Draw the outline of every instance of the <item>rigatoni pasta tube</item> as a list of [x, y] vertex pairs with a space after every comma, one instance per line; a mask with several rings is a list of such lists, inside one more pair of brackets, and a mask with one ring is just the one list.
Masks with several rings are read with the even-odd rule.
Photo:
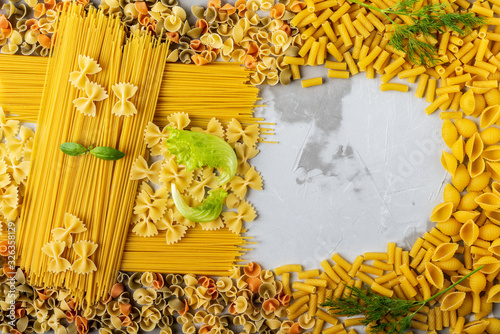
[[302, 87], [305, 88], [311, 87], [314, 86], [321, 85], [323, 82], [322, 77], [318, 77], [316, 78], [306, 79], [301, 81]]
[[312, 269], [314, 270], [302, 271], [298, 273], [298, 278], [300, 279], [304, 279], [314, 277], [319, 277], [320, 274], [318, 269]]
[[294, 289], [307, 292], [310, 293], [315, 293], [317, 288], [317, 287], [310, 285], [298, 282], [293, 282], [292, 287]]
[[287, 264], [289, 265], [285, 265], [275, 268], [274, 273], [277, 275], [281, 275], [282, 273], [293, 272], [301, 272], [302, 270], [302, 266], [297, 264]]
[[308, 294], [298, 299], [286, 309], [286, 313], [288, 314], [292, 314], [298, 310], [310, 300], [310, 295]]
[[283, 60], [284, 62], [284, 64], [289, 65], [293, 64], [298, 65], [304, 65], [305, 63], [305, 62], [304, 58], [300, 57], [297, 57], [285, 56]]
[[449, 95], [447, 94], [443, 94], [436, 99], [427, 107], [425, 109], [426, 114], [431, 114], [443, 103], [449, 99]]
[[329, 314], [326, 313], [320, 309], [317, 309], [316, 314], [317, 317], [329, 323], [333, 326], [337, 325], [338, 323], [338, 319], [335, 318]]
[[282, 278], [281, 279], [283, 287], [283, 290], [285, 294], [290, 295], [292, 294], [290, 287], [290, 273], [287, 272], [282, 274]]
[[403, 84], [393, 83], [384, 83], [380, 85], [380, 90], [383, 91], [387, 91], [391, 90], [393, 91], [408, 92], [409, 88], [409, 86]]
[[378, 46], [376, 46], [366, 57], [359, 61], [358, 65], [362, 70], [366, 69], [367, 66], [375, 60], [382, 51], [382, 49]]
[[322, 279], [307, 278], [304, 283], [308, 285], [310, 285], [318, 287], [326, 287], [327, 285], [327, 281]]
[[340, 283], [341, 279], [334, 271], [332, 267], [327, 260], [323, 260], [320, 264], [323, 269], [328, 276], [336, 283]]
[[409, 78], [410, 77], [419, 75], [425, 73], [426, 69], [424, 66], [421, 66], [410, 69], [401, 71], [402, 72], [398, 73], [398, 78], [401, 79]]
[[424, 95], [427, 84], [429, 77], [429, 75], [424, 73], [420, 75], [419, 80], [416, 91], [415, 92], [415, 97], [420, 98], [422, 98]]
[[342, 54], [334, 44], [334, 43], [331, 42], [327, 44], [327, 51], [339, 62], [341, 62], [344, 58]]
[[386, 288], [375, 282], [374, 282], [370, 287], [372, 290], [384, 296], [390, 297], [391, 299], [394, 293], [392, 290]]

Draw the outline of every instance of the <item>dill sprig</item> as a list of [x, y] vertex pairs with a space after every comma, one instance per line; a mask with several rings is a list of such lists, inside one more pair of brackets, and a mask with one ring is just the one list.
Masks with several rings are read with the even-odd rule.
[[[389, 45], [400, 51], [405, 52], [411, 62], [417, 65], [436, 66], [441, 62], [438, 58], [437, 50], [435, 45], [428, 40], [436, 40], [435, 33], [443, 33], [446, 31], [453, 31], [463, 35], [470, 33], [472, 29], [484, 25], [488, 21], [483, 17], [478, 17], [472, 12], [463, 14], [455, 12], [448, 13], [443, 9], [450, 4], [427, 4], [415, 10], [415, 4], [421, 0], [401, 0], [395, 5], [391, 7], [383, 9], [357, 0], [349, 0], [357, 4], [382, 13], [387, 19], [393, 23], [395, 27], [390, 33]], [[414, 24], [404, 25], [397, 24], [389, 15], [397, 15], [410, 17]], [[420, 35], [425, 38], [419, 38]]]
[[419, 301], [404, 300], [396, 298], [393, 299], [386, 296], [382, 296], [377, 294], [370, 289], [362, 289], [352, 286], [345, 285], [351, 292], [350, 296], [333, 299], [329, 299], [321, 305], [337, 316], [345, 316], [350, 317], [361, 314], [365, 316], [362, 322], [365, 326], [369, 326], [368, 333], [377, 333], [383, 331], [388, 334], [403, 334], [410, 326], [415, 315], [429, 302], [447, 292], [475, 273], [483, 268], [483, 265], [476, 269], [445, 289], [425, 300]]

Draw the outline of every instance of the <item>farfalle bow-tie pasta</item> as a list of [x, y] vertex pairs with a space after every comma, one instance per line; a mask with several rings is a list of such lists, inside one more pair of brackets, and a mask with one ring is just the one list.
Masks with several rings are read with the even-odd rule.
[[88, 241], [79, 241], [73, 245], [73, 249], [79, 258], [73, 263], [72, 268], [73, 271], [80, 274], [87, 274], [97, 270], [97, 268], [93, 261], [89, 258], [97, 249], [98, 245], [92, 242]]
[[81, 233], [87, 231], [87, 229], [79, 218], [73, 215], [66, 213], [64, 219], [64, 228], [56, 228], [52, 230], [52, 234], [55, 240], [60, 241], [64, 241], [68, 247], [71, 247], [73, 243], [73, 239], [72, 234], [76, 234]]
[[96, 113], [96, 107], [95, 102], [104, 100], [108, 97], [107, 93], [103, 87], [96, 83], [88, 81], [85, 85], [85, 92], [87, 96], [78, 98], [73, 101], [73, 103], [77, 109], [85, 115], [95, 117]]
[[70, 269], [71, 265], [69, 261], [61, 257], [61, 256], [65, 249], [66, 245], [64, 241], [55, 241], [45, 244], [42, 248], [42, 252], [51, 258], [51, 260], [48, 266], [48, 270], [51, 272], [56, 273], [64, 272]]
[[78, 64], [80, 71], [75, 71], [70, 73], [70, 82], [77, 88], [82, 90], [86, 88], [86, 85], [89, 80], [88, 76], [96, 74], [102, 70], [102, 69], [97, 62], [88, 56], [80, 55], [78, 58]]
[[137, 113], [137, 109], [133, 103], [128, 100], [133, 97], [139, 88], [129, 83], [120, 83], [112, 86], [112, 90], [119, 100], [112, 109], [112, 113], [118, 116], [131, 116]]

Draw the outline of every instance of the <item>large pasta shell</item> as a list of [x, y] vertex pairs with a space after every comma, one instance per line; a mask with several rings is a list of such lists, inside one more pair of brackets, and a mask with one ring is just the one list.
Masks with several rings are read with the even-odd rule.
[[459, 192], [449, 183], [445, 185], [443, 192], [443, 198], [444, 202], [449, 202], [453, 203], [453, 209], [455, 210], [458, 206], [460, 202], [461, 198], [461, 196]]
[[477, 197], [481, 194], [477, 192], [469, 192], [462, 197], [461, 202], [459, 205], [458, 209], [462, 211], [472, 211], [476, 209], [478, 205], [475, 201], [476, 197]]
[[489, 251], [497, 256], [500, 256], [500, 239], [496, 239], [498, 240], [493, 241], [491, 245], [488, 249], [488, 251]]
[[500, 181], [500, 162], [495, 162], [487, 161], [486, 163], [486, 167], [487, 171], [491, 173], [492, 180], [493, 179], [497, 181]]
[[500, 161], [500, 145], [492, 145], [483, 150], [482, 155], [483, 158], [489, 161], [491, 161], [495, 162]]
[[486, 106], [486, 102], [482, 94], [474, 94], [475, 102], [475, 107], [474, 111], [472, 115], [474, 118], [478, 118], [483, 110], [484, 110]]
[[460, 164], [456, 169], [455, 174], [452, 178], [452, 183], [459, 192], [461, 192], [466, 188], [470, 181], [470, 176], [466, 166], [464, 164]]
[[451, 148], [454, 143], [456, 142], [458, 135], [458, 134], [457, 130], [455, 126], [449, 119], [445, 119], [443, 122], [442, 129], [441, 133], [444, 141], [449, 148]]
[[500, 90], [496, 89], [492, 89], [490, 90], [484, 94], [484, 97], [487, 105], [490, 106], [496, 105], [500, 104]]
[[442, 203], [437, 205], [433, 210], [430, 219], [433, 222], [443, 222], [449, 219], [451, 216], [453, 209], [453, 203], [449, 202], [450, 203]]
[[460, 100], [460, 107], [466, 115], [470, 115], [474, 112], [476, 103], [475, 102], [474, 94], [475, 93], [470, 90], [467, 91], [467, 92], [463, 94]]
[[465, 151], [467, 155], [468, 155], [470, 160], [475, 160], [480, 156], [483, 151], [484, 146], [480, 136], [478, 132], [476, 132], [472, 137], [467, 140], [465, 147]]
[[471, 160], [470, 159], [467, 168], [468, 166], [468, 171], [470, 175], [472, 178], [477, 176], [484, 172], [486, 165], [484, 159], [480, 158], [477, 159], [473, 161]]
[[455, 172], [457, 168], [458, 162], [456, 158], [451, 154], [445, 151], [442, 151], [441, 159], [441, 163], [444, 169], [453, 176], [455, 175]]
[[441, 310], [444, 311], [453, 311], [459, 308], [463, 303], [466, 296], [466, 292], [452, 292], [446, 294], [441, 303]]
[[465, 144], [462, 136], [460, 136], [455, 142], [452, 146], [451, 148], [453, 156], [461, 163], [462, 163], [465, 157]]
[[[467, 81], [465, 85], [468, 89], [476, 94], [483, 94], [487, 92], [493, 88], [490, 87], [481, 87], [481, 85], [477, 85], [477, 82], [484, 81], [487, 79], [477, 75], [472, 78], [472, 79]], [[473, 83], [476, 82], [476, 84]]]
[[490, 127], [480, 132], [481, 139], [482, 139], [484, 144], [487, 145], [492, 145], [498, 143], [500, 140], [500, 129], [495, 127]]
[[464, 224], [460, 230], [460, 237], [464, 240], [465, 244], [471, 246], [477, 239], [479, 235], [479, 229], [477, 225], [475, 224], [473, 220], [469, 220]]
[[500, 197], [500, 182], [493, 182], [491, 186], [492, 192], [499, 197]]
[[486, 332], [490, 334], [500, 334], [500, 319], [494, 318], [488, 318], [488, 321], [489, 323], [486, 329]]
[[458, 133], [464, 137], [465, 138], [469, 138], [473, 136], [478, 130], [477, 126], [472, 120], [468, 119], [459, 119], [455, 121], [455, 126], [457, 129]]
[[464, 266], [462, 262], [456, 258], [451, 258], [449, 259], [444, 261], [436, 262], [433, 264], [443, 270], [450, 271], [456, 271], [462, 269]]
[[495, 224], [500, 225], [500, 211], [484, 211], [485, 214], [489, 220]]
[[444, 234], [450, 236], [458, 235], [462, 224], [459, 222], [454, 218], [451, 218], [446, 221], [437, 223], [436, 225], [437, 229], [443, 233]]
[[468, 334], [483, 334], [489, 323], [489, 322], [485, 320], [481, 320], [477, 321], [473, 321], [468, 323], [464, 326], [464, 331]]
[[455, 254], [458, 248], [458, 244], [456, 243], [443, 243], [436, 248], [432, 257], [432, 261], [446, 261], [452, 258]]
[[491, 177], [491, 173], [487, 172], [485, 172], [471, 179], [467, 188], [467, 191], [471, 192], [480, 191], [487, 187], [489, 183]]
[[428, 282], [439, 289], [443, 288], [444, 280], [444, 275], [442, 270], [434, 264], [428, 261], [425, 265], [425, 276]]
[[480, 195], [475, 198], [475, 202], [483, 209], [488, 211], [492, 211], [496, 210], [500, 208], [500, 197], [496, 195], [493, 193], [485, 193], [481, 195]]
[[494, 105], [488, 107], [484, 109], [481, 115], [480, 122], [480, 128], [485, 128], [489, 127], [497, 122], [500, 117], [500, 105]]
[[496, 303], [500, 303], [500, 284], [496, 284], [489, 289], [487, 297], [487, 302]]
[[[477, 211], [457, 211], [453, 213], [453, 215], [458, 222], [465, 223], [469, 220], [474, 220], [480, 213]], [[460, 224], [460, 228], [462, 225], [463, 224]]]
[[487, 281], [485, 275], [481, 272], [480, 271], [475, 273], [469, 277], [469, 283], [471, 288], [474, 293], [478, 294], [482, 291], [483, 291], [486, 286]]
[[[458, 291], [465, 292], [472, 292], [472, 290], [470, 286], [470, 283], [468, 279], [466, 279], [459, 284], [455, 286]], [[455, 283], [464, 277], [465, 276], [459, 275], [455, 275], [457, 276], [451, 276], [451, 278], [450, 278], [452, 283]]]
[[485, 274], [490, 274], [496, 272], [500, 267], [500, 260], [492, 256], [483, 256], [473, 264], [474, 269], [478, 268], [481, 266], [485, 266], [479, 271]]
[[485, 224], [479, 228], [479, 238], [480, 238], [487, 241], [492, 241], [498, 239], [500, 236], [500, 226], [498, 226], [492, 223], [487, 223]]
[[460, 316], [464, 317], [472, 312], [473, 300], [472, 295], [468, 293], [467, 294], [464, 300], [464, 301], [461, 306], [457, 309], [457, 315]]

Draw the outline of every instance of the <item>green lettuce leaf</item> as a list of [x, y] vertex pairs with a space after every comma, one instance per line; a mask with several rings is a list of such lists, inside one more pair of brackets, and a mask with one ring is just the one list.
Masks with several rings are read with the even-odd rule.
[[205, 200], [197, 207], [190, 207], [186, 202], [174, 184], [171, 184], [172, 195], [175, 205], [181, 214], [183, 216], [191, 221], [201, 223], [210, 222], [218, 218], [221, 214], [224, 200], [228, 195], [226, 191], [220, 188], [211, 191]]

